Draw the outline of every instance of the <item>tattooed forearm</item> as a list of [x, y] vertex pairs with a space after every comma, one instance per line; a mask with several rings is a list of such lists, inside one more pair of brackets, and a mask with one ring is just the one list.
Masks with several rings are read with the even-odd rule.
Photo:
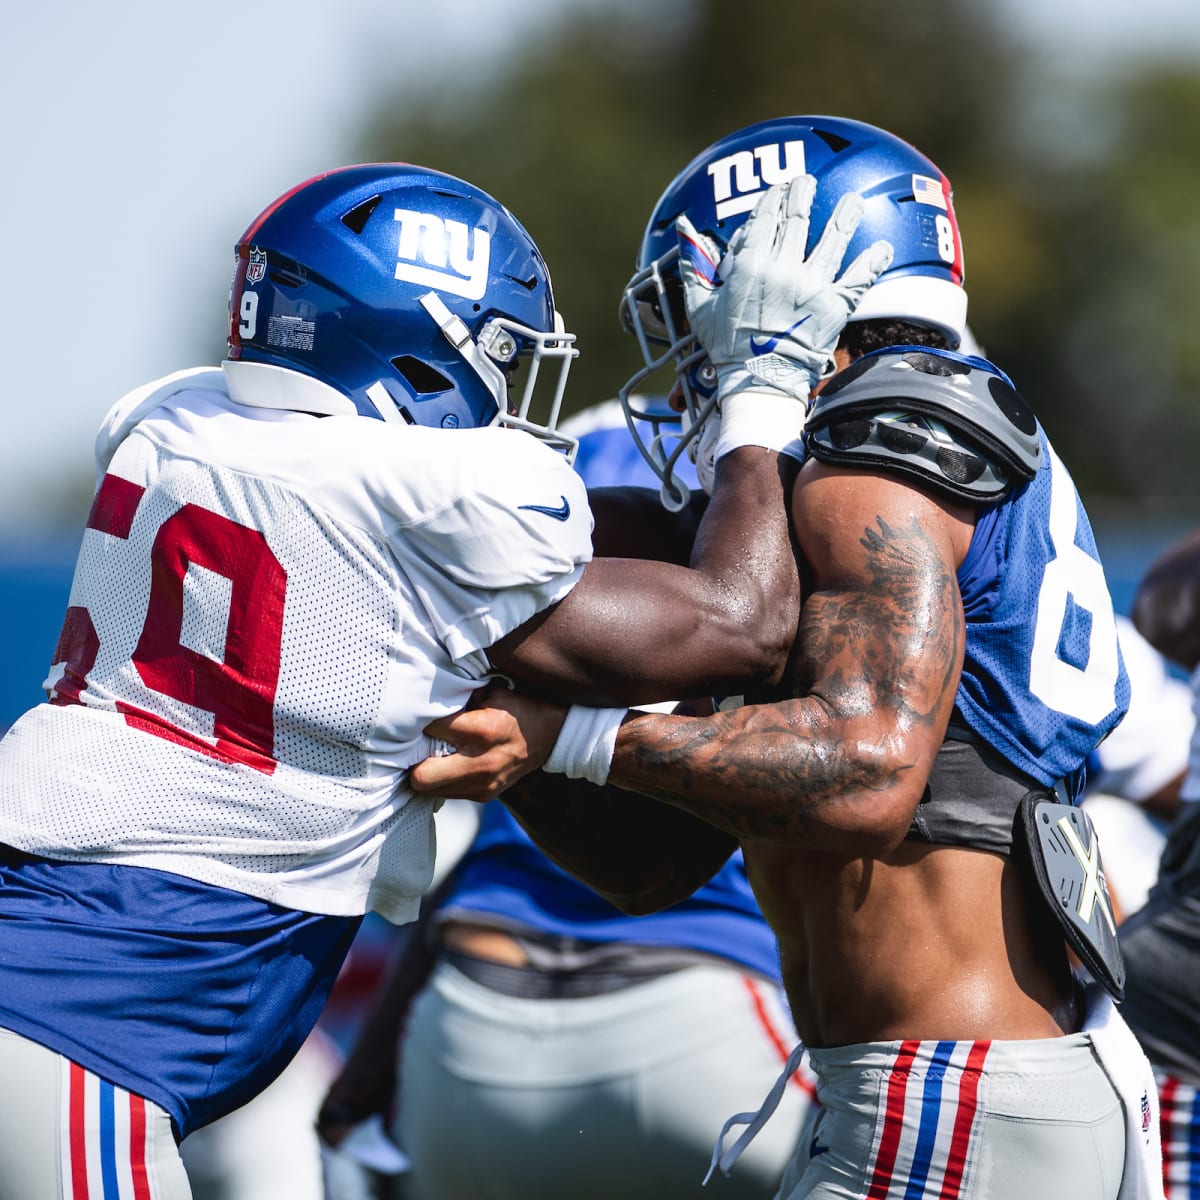
[[898, 531], [881, 519], [861, 537], [862, 557], [848, 579], [827, 582], [805, 600], [794, 659], [793, 698], [692, 720], [653, 715], [632, 720], [622, 732], [615, 767], [619, 783], [687, 809], [742, 838], [763, 838], [809, 845], [829, 844], [828, 831], [869, 827], [871, 814], [884, 811], [890, 797], [919, 795], [932, 750], [949, 715], [962, 656], [963, 618], [956, 577], [933, 539], [916, 522]]
[[848, 794], [860, 801], [864, 794], [882, 792], [913, 765], [875, 747], [850, 744], [834, 735], [813, 731], [827, 721], [813, 719], [813, 710], [823, 708], [818, 699], [747, 708], [708, 719], [683, 720], [656, 716], [635, 719], [629, 729], [628, 749], [620, 761], [622, 782], [666, 802], [683, 806], [740, 838], [759, 838], [808, 844], [829, 819], [830, 808]]

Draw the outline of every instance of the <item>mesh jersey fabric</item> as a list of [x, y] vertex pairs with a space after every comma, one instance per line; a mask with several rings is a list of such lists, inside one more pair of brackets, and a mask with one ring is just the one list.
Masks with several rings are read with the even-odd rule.
[[437, 749], [422, 732], [429, 720], [458, 710], [489, 673], [484, 648], [569, 592], [590, 557], [591, 517], [582, 483], [561, 456], [529, 435], [509, 429], [441, 430], [248, 407], [230, 397], [218, 372], [185, 377], [156, 406], [104, 441], [100, 482], [80, 551], [66, 623], [46, 685], [50, 700], [21, 717], [0, 745], [0, 842], [46, 857], [155, 867], [303, 911], [352, 916], [371, 909], [392, 920], [410, 920], [433, 871], [433, 801], [413, 798], [404, 785], [406, 769]]

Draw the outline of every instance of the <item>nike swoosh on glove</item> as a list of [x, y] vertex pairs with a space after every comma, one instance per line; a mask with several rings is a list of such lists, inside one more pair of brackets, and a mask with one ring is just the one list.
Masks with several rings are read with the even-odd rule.
[[870, 286], [892, 261], [892, 246], [884, 240], [875, 242], [838, 275], [847, 248], [861, 220], [864, 202], [855, 192], [842, 195], [810, 256], [805, 256], [816, 180], [805, 174], [766, 190], [747, 220], [734, 234], [724, 254], [683, 215], [676, 221], [680, 248], [679, 266], [691, 328], [717, 370], [722, 428], [713, 461], [740, 445], [763, 445], [780, 451], [799, 439], [809, 396], [832, 357], [840, 332]]
[[796, 375], [790, 391], [805, 402], [829, 362], [841, 331], [868, 288], [893, 260], [892, 246], [879, 240], [859, 255], [838, 277], [837, 273], [862, 216], [863, 202], [858, 193], [843, 194], [811, 255], [805, 257], [816, 180], [809, 174], [769, 187], [721, 256], [712, 240], [696, 231], [685, 214], [677, 219], [685, 302], [691, 327], [719, 373], [723, 395], [731, 394], [731, 385], [744, 384], [749, 361], [778, 355], [789, 360]]

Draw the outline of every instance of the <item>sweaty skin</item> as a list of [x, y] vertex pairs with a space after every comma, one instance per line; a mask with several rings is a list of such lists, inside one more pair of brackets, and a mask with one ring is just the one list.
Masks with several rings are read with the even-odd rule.
[[[779, 942], [785, 985], [800, 1037], [814, 1047], [902, 1038], [1037, 1039], [1078, 1029], [1065, 950], [1054, 933], [1038, 943], [1016, 867], [999, 854], [904, 841], [946, 730], [963, 662], [965, 618], [955, 576], [973, 536], [973, 510], [934, 498], [904, 481], [809, 462], [801, 469], [791, 500], [792, 525], [806, 567], [805, 596], [786, 684], [791, 697], [699, 717], [642, 713], [623, 722], [606, 789], [576, 782], [564, 803], [562, 776], [520, 775], [546, 760], [564, 712], [511, 692], [487, 698], [488, 708], [446, 720], [435, 732], [458, 746], [460, 754], [419, 765], [412, 778], [419, 790], [483, 798], [507, 787], [504, 801], [553, 858], [631, 912], [673, 902], [670, 878], [652, 865], [668, 861], [680, 888], [721, 845], [700, 833], [694, 821], [724, 833], [724, 853], [740, 842], [755, 895]], [[610, 861], [627, 854], [620, 876]]]

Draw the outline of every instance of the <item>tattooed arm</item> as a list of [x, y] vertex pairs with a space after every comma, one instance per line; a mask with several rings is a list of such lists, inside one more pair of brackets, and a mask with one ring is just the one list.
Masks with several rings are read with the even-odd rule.
[[[415, 767], [409, 782], [420, 792], [487, 800], [502, 792], [502, 801], [530, 836], [551, 860], [627, 913], [638, 916], [683, 900], [714, 875], [737, 846], [736, 838], [682, 810], [612, 786], [603, 787], [536, 770], [545, 760], [559, 731], [565, 709], [527, 694], [494, 684], [479, 695], [478, 705], [431, 723], [429, 733], [456, 746], [456, 755], [428, 759]], [[711, 702], [686, 702], [679, 711], [712, 712]]]
[[[809, 573], [798, 636], [789, 667], [792, 698], [700, 717], [634, 713], [621, 724], [608, 784], [661, 801], [738, 839], [758, 839], [864, 856], [884, 855], [904, 838], [952, 712], [964, 654], [965, 619], [956, 576], [973, 534], [973, 513], [890, 477], [809, 463], [803, 467], [793, 494], [792, 518]], [[511, 693], [490, 707], [448, 718], [430, 732], [459, 746], [460, 754], [419, 764], [410, 778], [418, 791], [487, 798], [546, 761], [565, 710]], [[583, 807], [572, 810], [570, 837], [587, 839]], [[596, 807], [597, 838], [607, 818]], [[543, 807], [541, 818], [552, 822], [552, 809]]]
[[896, 479], [808, 462], [793, 495], [793, 528], [811, 572], [791, 666], [793, 700], [748, 706], [702, 719], [640, 714], [622, 725], [609, 782], [673, 804], [736, 836], [867, 855], [885, 853], [903, 839], [946, 730], [962, 666], [966, 625], [956, 575], [974, 529], [970, 510], [945, 503]]

